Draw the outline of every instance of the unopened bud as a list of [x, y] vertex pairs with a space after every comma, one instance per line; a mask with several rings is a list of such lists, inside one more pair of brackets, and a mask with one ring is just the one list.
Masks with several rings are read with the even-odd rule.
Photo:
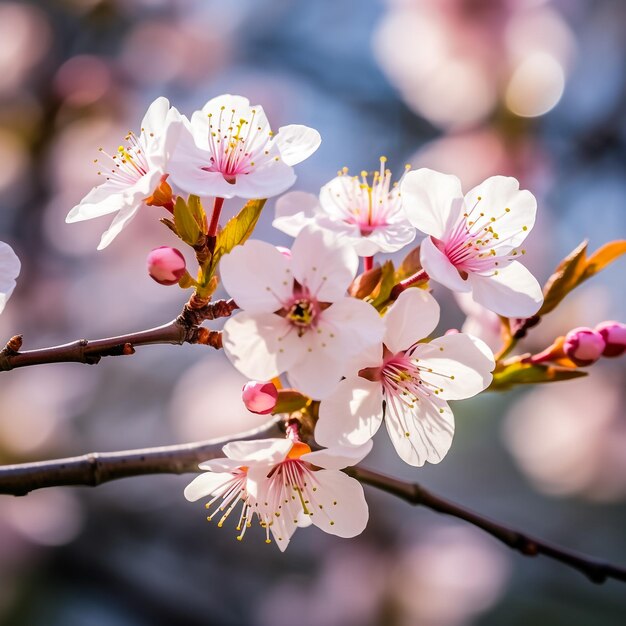
[[595, 331], [601, 334], [606, 344], [603, 352], [603, 356], [608, 357], [614, 357], [622, 355], [626, 350], [626, 324], [615, 321], [605, 321], [595, 327]]
[[272, 382], [250, 381], [243, 386], [242, 395], [243, 402], [248, 410], [257, 414], [268, 414], [273, 411], [277, 403], [278, 393], [276, 386]]
[[186, 262], [184, 257], [180, 251], [174, 248], [166, 246], [162, 246], [151, 251], [147, 258], [148, 273], [158, 283], [164, 285], [173, 285], [177, 283], [186, 272]]
[[563, 351], [568, 358], [578, 366], [588, 366], [595, 362], [601, 357], [606, 346], [603, 336], [598, 332], [590, 328], [580, 327], [572, 330], [567, 333], [563, 346]]

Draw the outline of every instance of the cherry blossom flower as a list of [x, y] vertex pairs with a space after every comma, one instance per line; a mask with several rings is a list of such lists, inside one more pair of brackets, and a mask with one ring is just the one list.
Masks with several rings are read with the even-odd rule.
[[516, 259], [526, 251], [516, 249], [524, 240], [534, 225], [537, 201], [529, 191], [519, 189], [519, 182], [512, 177], [495, 176], [489, 178], [463, 196], [458, 178], [423, 168], [407, 174], [401, 186], [403, 205], [412, 224], [428, 236], [421, 245], [421, 262], [429, 277], [455, 291], [471, 292], [475, 301], [498, 314], [509, 317], [528, 317], [536, 313], [543, 301], [542, 290], [533, 275]]
[[391, 184], [391, 172], [385, 168], [386, 158], [380, 157], [380, 170], [373, 173], [371, 184], [368, 178], [368, 172], [363, 171], [360, 176], [347, 176], [347, 167], [321, 189], [319, 200], [312, 194], [293, 192], [284, 195], [277, 201], [274, 227], [294, 237], [307, 225], [313, 223], [342, 235], [354, 248], [359, 256], [372, 256], [379, 251], [388, 253], [398, 251], [415, 238], [415, 229], [408, 221], [402, 207], [398, 183]]
[[491, 383], [491, 372], [495, 366], [493, 354], [483, 342], [469, 335], [457, 333], [435, 339], [428, 343], [417, 343], [432, 332], [439, 320], [439, 305], [429, 293], [413, 287], [402, 293], [384, 317], [385, 332], [382, 344], [361, 354], [353, 363], [356, 374], [351, 374], [341, 381], [334, 392], [321, 401], [315, 439], [321, 445], [360, 445], [372, 438], [384, 420], [391, 440], [400, 457], [410, 465], [421, 466], [426, 462], [435, 463], [441, 461], [450, 447], [454, 431], [454, 418], [447, 401], [468, 398], [484, 390]]
[[190, 193], [220, 197], [265, 198], [282, 193], [294, 183], [296, 178], [292, 166], [306, 159], [319, 147], [321, 140], [319, 133], [314, 129], [300, 125], [283, 126], [274, 136], [263, 109], [260, 105], [250, 106], [249, 100], [243, 97], [226, 94], [212, 99], [200, 110], [193, 113], [190, 124], [186, 124], [171, 164], [172, 180], [181, 188]]
[[285, 550], [295, 529], [313, 524], [328, 533], [347, 538], [360, 534], [368, 522], [368, 509], [360, 483], [339, 470], [359, 462], [371, 451], [371, 441], [360, 447], [340, 447], [312, 452], [307, 444], [286, 439], [266, 439], [262, 440], [231, 442], [223, 447], [225, 457], [202, 463], [199, 467], [208, 471], [194, 479], [185, 490], [185, 497], [192, 502], [205, 497], [213, 498], [206, 504], [210, 520], [219, 515], [218, 526], [222, 526], [231, 513], [241, 504], [237, 526], [239, 533], [237, 539], [241, 540], [256, 515], [266, 534], [266, 542], [270, 544], [272, 535], [281, 551]]
[[182, 117], [175, 107], [170, 107], [167, 98], [159, 97], [151, 104], [142, 121], [140, 135], [136, 135], [131, 131], [125, 136], [126, 146], [120, 145], [116, 154], [108, 154], [103, 149], [99, 150], [110, 162], [98, 173], [106, 179], [102, 184], [93, 188], [68, 214], [66, 222], [71, 223], [90, 219], [117, 212], [109, 228], [102, 236], [98, 249], [106, 248], [122, 230], [137, 214], [145, 200], [149, 198], [161, 180], [167, 173], [167, 165], [179, 136], [182, 125]]
[[17, 256], [9, 245], [0, 241], [0, 313], [3, 311], [16, 285], [16, 279], [20, 272], [21, 264]]
[[460, 308], [467, 317], [461, 328], [461, 332], [472, 335], [486, 343], [491, 350], [495, 353], [501, 348], [503, 343], [502, 332], [502, 324], [499, 316], [493, 312], [474, 301], [470, 292], [454, 292], [455, 299]]
[[372, 305], [346, 295], [346, 289], [355, 276], [358, 260], [356, 252], [340, 244], [331, 232], [308, 227], [295, 239], [290, 259], [270, 244], [259, 241], [248, 241], [223, 258], [221, 264], [221, 276], [224, 287], [243, 310], [225, 323], [223, 334], [223, 345], [225, 353], [237, 369], [251, 380], [269, 380], [286, 371], [292, 385], [313, 398], [319, 399], [330, 392], [343, 375], [347, 360], [369, 346], [380, 342], [383, 330], [382, 320]]

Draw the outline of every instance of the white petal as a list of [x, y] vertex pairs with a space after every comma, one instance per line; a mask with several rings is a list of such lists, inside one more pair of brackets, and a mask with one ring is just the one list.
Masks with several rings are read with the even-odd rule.
[[401, 223], [389, 224], [377, 227], [370, 235], [360, 238], [361, 244], [356, 247], [357, 254], [360, 256], [370, 256], [378, 252], [390, 253], [395, 252], [400, 250], [415, 239], [416, 231], [414, 227], [407, 223]]
[[272, 225], [279, 230], [293, 237], [297, 236], [301, 230], [315, 221], [316, 209], [318, 209], [318, 198], [314, 195], [309, 193], [298, 191], [294, 191], [283, 195], [276, 201], [275, 214], [275, 218]]
[[101, 250], [107, 247], [123, 229], [126, 226], [135, 218], [139, 211], [142, 205], [137, 205], [122, 209], [116, 215], [108, 229], [103, 234], [97, 249]]
[[331, 470], [320, 470], [314, 473], [317, 491], [307, 490], [307, 496], [309, 496], [311, 509], [311, 520], [314, 525], [327, 533], [347, 538], [360, 534], [366, 527], [369, 515], [368, 509], [361, 484], [356, 480], [339, 471]]
[[287, 164], [291, 166], [298, 164], [310, 156], [317, 150], [321, 143], [321, 137], [318, 131], [307, 126], [294, 124], [280, 127], [274, 141], [279, 148], [282, 160]]
[[[498, 248], [503, 250], [510, 250], [520, 245], [534, 226], [537, 207], [536, 199], [528, 190], [519, 190], [519, 183], [515, 178], [502, 176], [492, 176], [466, 194], [465, 199], [465, 205], [467, 212], [476, 206], [476, 211], [484, 214], [483, 221], [488, 221], [498, 235], [499, 243]], [[495, 217], [495, 221], [490, 220]]]
[[290, 269], [290, 261], [274, 246], [262, 241], [252, 240], [241, 246], [237, 246], [228, 254], [223, 257], [220, 264], [220, 274], [224, 287], [240, 308], [249, 312], [273, 312], [279, 310], [292, 295], [293, 289], [293, 280]]
[[461, 278], [456, 268], [440, 250], [436, 246], [429, 236], [422, 243], [420, 249], [420, 258], [422, 266], [429, 276], [429, 277], [454, 291], [466, 292], [471, 290], [470, 284]]
[[245, 461], [250, 463], [275, 464], [284, 460], [294, 444], [289, 439], [272, 438], [260, 440], [247, 440], [230, 442], [223, 447], [223, 451], [228, 458], [240, 461]]
[[408, 464], [414, 466], [423, 466], [426, 462], [437, 463], [441, 461], [448, 451], [452, 442], [454, 431], [454, 417], [446, 402], [437, 398], [432, 401], [428, 398], [421, 397], [411, 408], [398, 400], [387, 403], [385, 421], [387, 429], [393, 444], [399, 456]]
[[201, 469], [210, 471], [216, 473], [232, 472], [240, 468], [242, 464], [240, 461], [229, 458], [222, 457], [220, 458], [212, 459], [199, 464], [198, 467]]
[[369, 381], [355, 376], [341, 381], [333, 392], [322, 401], [319, 407], [319, 417], [315, 430], [315, 439], [318, 444], [328, 447], [335, 445], [360, 445], [371, 439], [380, 427], [383, 417], [383, 396], [381, 383]]
[[424, 233], [439, 238], [451, 227], [462, 211], [463, 199], [461, 184], [457, 177], [440, 173], [426, 168], [406, 173], [400, 185], [402, 205], [409, 220], [414, 226]]
[[124, 208], [128, 203], [123, 194], [124, 188], [110, 183], [105, 183], [95, 187], [82, 199], [80, 203], [71, 209], [66, 218], [66, 223], [72, 223], [86, 220], [98, 217], [118, 211]]
[[423, 289], [411, 288], [402, 293], [384, 316], [385, 330], [383, 342], [394, 354], [406, 350], [419, 340], [428, 336], [438, 324], [440, 315], [440, 309], [439, 305], [432, 295]]
[[326, 343], [334, 358], [347, 362], [348, 359], [362, 352], [369, 347], [381, 343], [384, 330], [384, 322], [374, 307], [363, 301], [355, 298], [347, 297], [335, 302], [320, 314], [320, 320], [317, 332], [317, 336], [320, 342]]
[[235, 196], [249, 199], [260, 198], [268, 198], [283, 193], [293, 185], [296, 179], [294, 169], [281, 160], [276, 161], [272, 159], [263, 165], [255, 166], [251, 172], [247, 174], [241, 174], [236, 177], [236, 181], [231, 186]]
[[[210, 113], [218, 118], [220, 113], [223, 109], [225, 115], [230, 118], [232, 109], [235, 109], [235, 117], [237, 118], [248, 114], [251, 110], [250, 104], [248, 99], [242, 96], [229, 94], [223, 94], [210, 99], [203, 107], [201, 111], [206, 117]], [[261, 106], [251, 107], [259, 110], [259, 113], [266, 119]]]
[[285, 551], [289, 543], [291, 538], [300, 524], [294, 524], [292, 519], [287, 516], [281, 516], [281, 518], [277, 518], [275, 517], [270, 527], [271, 532], [274, 539], [281, 552]]
[[301, 460], [325, 469], [338, 470], [356, 465], [368, 455], [372, 448], [373, 442], [370, 439], [363, 444], [355, 446], [347, 446], [335, 445], [327, 449], [315, 451], [301, 456]]
[[287, 370], [302, 357], [306, 349], [306, 344], [299, 338], [291, 325], [282, 317], [269, 313], [259, 313], [253, 314], [242, 312], [228, 319], [223, 330], [223, 347], [226, 355], [234, 366], [249, 379], [258, 380], [269, 380]]
[[[427, 344], [419, 344], [413, 353], [414, 357], [419, 359], [418, 363], [421, 371], [420, 377], [426, 382], [440, 389], [439, 396], [445, 400], [454, 400], [468, 398], [480, 393], [491, 383], [493, 370], [495, 366], [493, 353], [483, 341], [469, 335], [459, 333], [438, 338]], [[432, 372], [427, 371], [432, 368]]]
[[292, 247], [292, 271], [294, 276], [299, 283], [307, 287], [319, 301], [332, 302], [344, 297], [348, 286], [355, 277], [358, 266], [358, 258], [355, 252], [339, 242], [334, 234], [324, 230], [308, 227], [299, 234]]
[[142, 132], [157, 135], [162, 132], [170, 109], [170, 104], [168, 99], [164, 97], [159, 97], [152, 102], [142, 120], [141, 125]]
[[210, 496], [221, 487], [234, 478], [231, 473], [220, 473], [206, 472], [196, 477], [184, 490], [184, 495], [187, 500], [192, 501], [196, 501], [204, 497]]
[[331, 393], [341, 378], [344, 368], [344, 361], [335, 359], [328, 349], [314, 344], [310, 352], [305, 352], [298, 362], [289, 367], [287, 373], [290, 384], [315, 400], [319, 400]]
[[20, 272], [21, 264], [17, 256], [9, 245], [0, 241], [0, 313], [3, 310], [16, 285], [16, 279]]
[[480, 304], [500, 315], [507, 317], [527, 318], [535, 314], [543, 302], [543, 293], [537, 280], [525, 266], [515, 260], [507, 266], [499, 268], [498, 273], [487, 276], [471, 273], [469, 279], [474, 299]]

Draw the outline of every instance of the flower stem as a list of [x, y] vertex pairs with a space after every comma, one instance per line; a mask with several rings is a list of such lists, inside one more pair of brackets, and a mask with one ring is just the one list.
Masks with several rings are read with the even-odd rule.
[[220, 197], [216, 197], [214, 201], [213, 211], [208, 229], [207, 235], [210, 239], [216, 237], [217, 231], [218, 226], [222, 208], [224, 202], [224, 198]]
[[364, 266], [364, 272], [366, 272], [372, 269], [373, 269], [374, 260], [374, 256], [367, 256], [363, 258]]
[[391, 291], [390, 297], [395, 300], [400, 294], [408, 288], [419, 282], [427, 281], [429, 277], [427, 273], [424, 269], [421, 269], [413, 275], [400, 282], [393, 287]]

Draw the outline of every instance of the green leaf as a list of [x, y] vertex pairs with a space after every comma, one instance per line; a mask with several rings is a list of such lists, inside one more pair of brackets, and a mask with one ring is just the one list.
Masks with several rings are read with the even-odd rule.
[[202, 205], [200, 198], [198, 196], [191, 194], [193, 195], [189, 195], [187, 203], [189, 210], [196, 223], [201, 231], [204, 232], [207, 230], [206, 214]]
[[564, 369], [541, 364], [536, 364], [522, 363], [517, 361], [505, 367], [502, 370], [494, 372], [493, 380], [488, 390], [493, 391], [500, 391], [508, 389], [516, 385], [545, 383], [563, 381], [586, 376], [587, 372], [574, 369]]
[[570, 292], [583, 282], [603, 269], [626, 252], [626, 240], [617, 240], [602, 246], [587, 259], [587, 241], [583, 242], [562, 261], [544, 286], [544, 302], [537, 315], [542, 316], [554, 310], [565, 297]]
[[188, 205], [183, 198], [178, 196], [174, 208], [174, 221], [178, 235], [186, 243], [193, 246], [197, 243], [201, 235], [201, 231]]
[[372, 305], [380, 311], [388, 303], [391, 291], [395, 284], [395, 269], [392, 261], [388, 260], [381, 267], [381, 271], [382, 273], [380, 281], [374, 290], [373, 290], [368, 299]]
[[244, 243], [251, 235], [257, 223], [266, 200], [264, 199], [255, 199], [247, 202], [238, 214], [227, 222], [222, 230], [218, 233], [215, 248], [211, 265], [211, 274], [214, 272], [219, 260], [223, 255], [227, 254], [236, 246]]
[[304, 409], [311, 399], [295, 389], [280, 389], [278, 392], [278, 396], [276, 406], [272, 412], [273, 414], [288, 413], [292, 413]]
[[175, 225], [173, 221], [167, 218], [161, 218], [159, 221], [169, 228], [176, 236], [179, 236]]

